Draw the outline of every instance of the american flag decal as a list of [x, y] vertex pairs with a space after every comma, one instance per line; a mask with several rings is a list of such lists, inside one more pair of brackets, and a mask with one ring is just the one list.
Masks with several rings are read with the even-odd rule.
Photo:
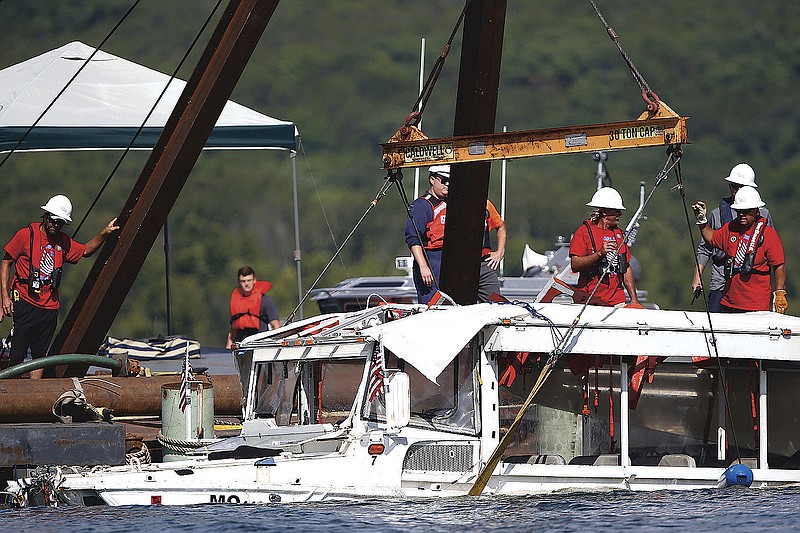
[[384, 393], [384, 379], [383, 356], [382, 352], [373, 354], [369, 372], [368, 391], [368, 397], [369, 401], [373, 401], [378, 396]]
[[182, 373], [182, 378], [181, 387], [179, 393], [180, 398], [179, 405], [181, 412], [185, 411], [186, 406], [191, 404], [191, 386], [190, 381], [194, 379], [192, 373], [192, 369], [188, 359], [188, 348], [187, 350], [187, 357], [185, 358]]

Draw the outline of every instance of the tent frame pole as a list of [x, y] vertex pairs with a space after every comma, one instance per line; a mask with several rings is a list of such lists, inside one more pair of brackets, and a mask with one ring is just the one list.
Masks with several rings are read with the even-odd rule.
[[[295, 262], [296, 266], [298, 290], [298, 305], [302, 303], [303, 295], [300, 240], [299, 219], [297, 176], [297, 167], [296, 163], [297, 155], [297, 151], [291, 151], [290, 156], [292, 164], [293, 196], [294, 229], [295, 237], [295, 249], [293, 253], [293, 258]], [[300, 320], [304, 317], [302, 305], [300, 306], [299, 313]]]

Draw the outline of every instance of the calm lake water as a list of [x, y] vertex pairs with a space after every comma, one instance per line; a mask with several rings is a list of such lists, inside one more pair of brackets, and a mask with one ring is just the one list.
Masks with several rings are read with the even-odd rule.
[[500, 531], [505, 532], [548, 531], [709, 531], [737, 529], [743, 531], [794, 531], [799, 529], [800, 487], [776, 489], [735, 488], [686, 492], [562, 494], [513, 498], [498, 497], [464, 498], [433, 501], [405, 500], [369, 500], [347, 503], [252, 505], [210, 505], [186, 507], [107, 507], [13, 510], [0, 511], [0, 531], [78, 533], [91, 532], [186, 531], [199, 532], [311, 531], [316, 533], [387, 532], [425, 531], [430, 532]]

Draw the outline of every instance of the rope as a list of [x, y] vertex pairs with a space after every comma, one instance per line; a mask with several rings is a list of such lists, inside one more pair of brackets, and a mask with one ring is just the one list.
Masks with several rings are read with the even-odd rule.
[[642, 97], [648, 105], [648, 110], [654, 113], [657, 111], [659, 99], [657, 94], [652, 91], [647, 81], [639, 71], [623, 48], [615, 31], [609, 26], [594, 0], [588, 0], [594, 9], [612, 41], [614, 42], [638, 85], [642, 93]]
[[135, 462], [139, 464], [149, 464], [152, 460], [151, 455], [147, 446], [144, 442], [139, 442], [140, 446], [138, 450], [130, 453], [126, 453], [126, 464], [132, 464]]
[[95, 50], [87, 59], [56, 96], [26, 131], [15, 145], [0, 162], [0, 169], [22, 143], [41, 120], [45, 114], [49, 111], [74, 80], [89, 63], [96, 54], [115, 32], [141, 1], [137, 0], [134, 3], [106, 36]]
[[[338, 248], [338, 244], [328, 217], [323, 204], [316, 181], [314, 178], [314, 172], [312, 171], [304, 145], [300, 136], [298, 136], [298, 149], [302, 152], [307, 171], [314, 189], [315, 194], [324, 220], [334, 246]], [[350, 276], [347, 266], [342, 258], [340, 258], [340, 262], [345, 273], [345, 277], [350, 277]]]
[[296, 314], [302, 306], [305, 301], [332, 264], [336, 259], [369, 213], [386, 194], [387, 189], [391, 186], [393, 180], [386, 180], [374, 198], [369, 204], [367, 208], [355, 225], [323, 269], [301, 300], [288, 317], [284, 325], [289, 324], [293, 322]]
[[73, 240], [96, 205], [100, 198], [133, 146], [142, 131], [172, 82], [176, 77], [178, 72], [185, 62], [197, 43], [200, 37], [207, 27], [215, 13], [221, 4], [222, 0], [218, 0], [216, 4], [183, 56], [177, 66], [173, 71], [168, 81], [151, 108], [113, 168], [84, 215], [73, 232], [72, 236]]
[[168, 437], [159, 432], [156, 438], [159, 443], [165, 448], [171, 451], [184, 454], [196, 451], [201, 448], [211, 443], [220, 441], [217, 439], [204, 439], [188, 441], [187, 440], [175, 439]]

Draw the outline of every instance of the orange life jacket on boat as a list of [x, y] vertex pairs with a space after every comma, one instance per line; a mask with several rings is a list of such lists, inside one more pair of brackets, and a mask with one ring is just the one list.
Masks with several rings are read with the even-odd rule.
[[230, 323], [232, 328], [240, 330], [245, 329], [254, 329], [259, 330], [261, 321], [260, 310], [262, 295], [270, 290], [272, 283], [268, 281], [257, 280], [252, 293], [248, 296], [244, 296], [237, 286], [233, 291], [230, 300], [230, 314], [231, 318]]

